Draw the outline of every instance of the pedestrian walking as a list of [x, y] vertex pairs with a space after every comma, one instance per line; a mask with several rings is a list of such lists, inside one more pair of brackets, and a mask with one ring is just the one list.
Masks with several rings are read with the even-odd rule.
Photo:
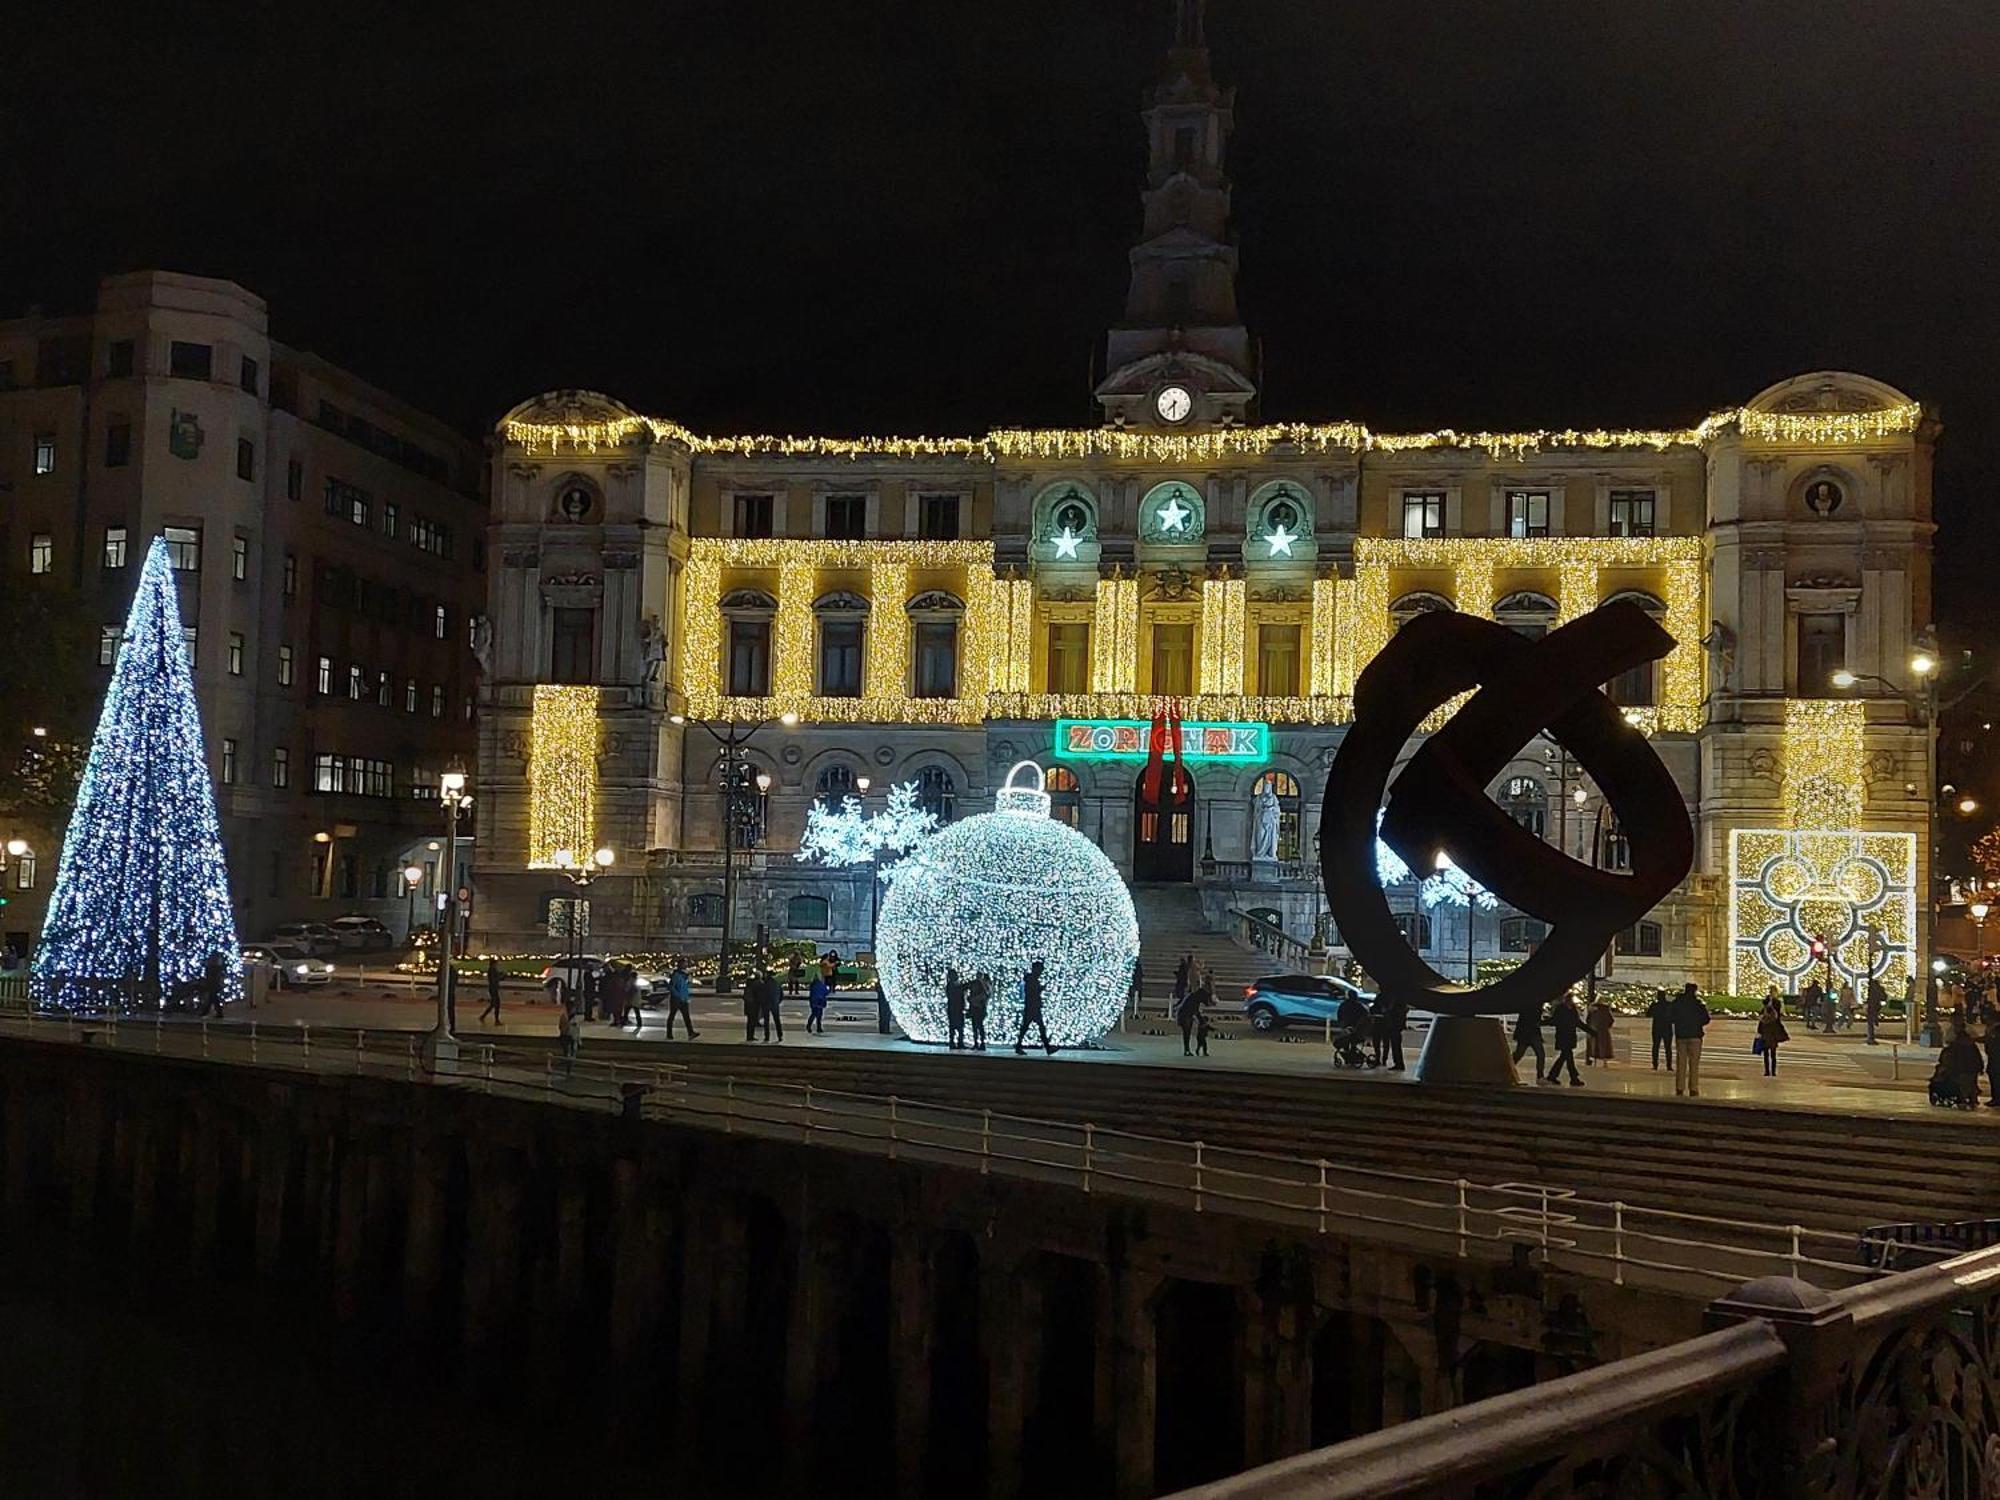
[[1129, 1006], [1135, 1020], [1142, 1012], [1144, 987], [1142, 963], [1135, 959], [1133, 966], [1129, 991]]
[[640, 978], [636, 969], [627, 965], [624, 971], [624, 981], [626, 1005], [633, 1028], [637, 1032], [643, 1032], [643, 997], [640, 987]]
[[1886, 988], [1878, 977], [1872, 976], [1866, 981], [1864, 1011], [1867, 1045], [1877, 1045], [1877, 1028], [1880, 1023], [1887, 998]]
[[1193, 965], [1193, 957], [1191, 952], [1187, 952], [1177, 961], [1174, 972], [1172, 999], [1176, 1009], [1190, 987], [1190, 977]]
[[802, 956], [795, 950], [790, 957], [787, 973], [787, 993], [794, 998], [799, 994], [803, 980], [804, 965]]
[[1549, 1083], [1559, 1083], [1562, 1070], [1567, 1067], [1571, 1086], [1582, 1086], [1583, 1080], [1576, 1067], [1574, 1052], [1579, 1036], [1588, 1029], [1571, 995], [1565, 992], [1552, 1008], [1551, 1017], [1556, 1057], [1546, 1076]]
[[944, 986], [949, 1049], [958, 1050], [964, 1046], [965, 1013], [965, 986], [955, 967], [947, 967]]
[[1019, 1054], [1025, 1054], [1024, 1040], [1031, 1025], [1037, 1029], [1046, 1052], [1052, 1055], [1055, 1049], [1048, 1036], [1043, 1014], [1044, 961], [1038, 957], [1032, 963], [1023, 978], [1021, 1017], [1014, 1050]]
[[483, 1024], [490, 1015], [494, 1025], [501, 1025], [501, 974], [496, 957], [489, 956], [485, 976], [488, 1000], [478, 1019]]
[[742, 994], [742, 1005], [746, 1028], [746, 1042], [757, 1042], [757, 1028], [764, 1015], [762, 988], [759, 976], [754, 972], [745, 977]]
[[831, 991], [825, 979], [815, 973], [808, 988], [809, 1013], [807, 1025], [808, 1032], [824, 1035], [824, 1013]]
[[1676, 1095], [1699, 1096], [1699, 1071], [1704, 1032], [1711, 1019], [1710, 1012], [1701, 1000], [1696, 985], [1690, 981], [1681, 990], [1673, 1005], [1673, 1023], [1676, 1048]]
[[1674, 1069], [1674, 1037], [1672, 1021], [1672, 1000], [1664, 989], [1656, 990], [1655, 998], [1646, 1011], [1651, 1023], [1652, 1055], [1652, 1069], [1660, 1070], [1663, 1049], [1668, 1070]]
[[1385, 1048], [1390, 1071], [1404, 1071], [1403, 1037], [1408, 1024], [1409, 1008], [1408, 1003], [1399, 996], [1378, 1003], [1385, 1005], [1380, 1021], [1380, 1039]]
[[600, 989], [600, 978], [597, 966], [586, 960], [583, 966], [581, 979], [582, 1001], [582, 1020], [587, 1021], [595, 1021]]
[[1182, 1031], [1184, 1056], [1193, 1056], [1193, 1035], [1203, 1007], [1204, 986], [1196, 985], [1176, 1003], [1174, 1018]]
[[565, 1074], [571, 1072], [580, 1047], [577, 1011], [566, 1002], [559, 1011], [558, 1021], [560, 1050], [565, 1062]]
[[1836, 1023], [1845, 1026], [1851, 1026], [1856, 1008], [1856, 996], [1852, 983], [1844, 979], [1839, 986], [1836, 1013]]
[[973, 1049], [985, 1050], [987, 1041], [985, 1027], [991, 993], [991, 980], [988, 974], [981, 970], [968, 985], [966, 1007]]
[[1778, 1070], [1778, 1048], [1790, 1038], [1784, 1024], [1780, 999], [1774, 985], [1767, 995], [1757, 1023], [1756, 1035], [1764, 1066], [1764, 1077], [1775, 1077]]
[[1208, 1044], [1211, 1028], [1207, 1011], [1203, 1009], [1197, 1013], [1196, 1036], [1196, 1052], [1199, 1057], [1209, 1056]]
[[676, 1015], [685, 1021], [688, 1038], [692, 1041], [698, 1034], [694, 1029], [691, 1013], [691, 977], [682, 959], [677, 956], [668, 981], [668, 1009], [667, 1036], [671, 1041]]
[[1600, 995], [1594, 999], [1586, 1014], [1586, 1022], [1589, 1032], [1586, 1048], [1586, 1063], [1603, 1063], [1608, 1066], [1614, 1057], [1612, 1030], [1615, 1024], [1615, 1015], [1609, 1003]]
[[781, 1009], [782, 991], [778, 978], [765, 966], [758, 975], [762, 1003], [761, 1010], [764, 1040], [771, 1040], [772, 1027], [776, 1028], [776, 1040], [781, 1043], [784, 1037]]
[[1517, 1065], [1529, 1051], [1535, 1055], [1537, 1083], [1543, 1081], [1543, 1073], [1547, 1063], [1542, 1034], [1542, 1010], [1539, 1002], [1531, 1001], [1524, 1005], [1515, 1020], [1513, 1031], [1515, 1043], [1513, 1061]]

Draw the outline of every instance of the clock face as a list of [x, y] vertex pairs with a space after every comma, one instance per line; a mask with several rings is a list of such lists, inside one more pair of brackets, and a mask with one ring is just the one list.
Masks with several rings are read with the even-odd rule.
[[1187, 418], [1192, 409], [1192, 397], [1185, 388], [1177, 385], [1170, 385], [1160, 390], [1156, 397], [1156, 410], [1162, 419], [1171, 423], [1177, 423]]

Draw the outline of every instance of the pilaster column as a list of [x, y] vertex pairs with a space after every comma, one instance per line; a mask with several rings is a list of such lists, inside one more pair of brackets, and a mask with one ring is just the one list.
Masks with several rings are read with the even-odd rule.
[[614, 1233], [610, 1341], [612, 1358], [617, 1365], [633, 1362], [653, 1343], [660, 1317], [660, 1284], [666, 1229], [664, 1210], [635, 1161], [619, 1160], [613, 1170]]
[[897, 1493], [905, 1497], [920, 1496], [924, 1490], [924, 1457], [927, 1444], [930, 1386], [930, 1271], [927, 1248], [911, 1226], [901, 1226], [892, 1248], [890, 1282], [890, 1334], [895, 1421], [894, 1439], [897, 1462]]
[[1111, 1355], [1113, 1409], [1111, 1416], [1114, 1492], [1122, 1500], [1143, 1500], [1154, 1493], [1154, 1465], [1157, 1410], [1157, 1331], [1153, 1303], [1162, 1278], [1125, 1267], [1111, 1277], [1112, 1331]]
[[987, 1370], [988, 1402], [987, 1489], [990, 1500], [1010, 1500], [1021, 1493], [1023, 1443], [1029, 1384], [1039, 1369], [1042, 1320], [1042, 1283], [1028, 1267], [993, 1256], [985, 1257], [981, 1275], [981, 1343]]
[[[798, 1227], [792, 1291], [788, 1310], [782, 1418], [788, 1493], [803, 1494], [815, 1488], [811, 1466], [813, 1458], [814, 1414], [827, 1373], [831, 1329], [836, 1293], [828, 1226], [808, 1216]], [[882, 1434], [851, 1434], [852, 1441], [880, 1440]]]

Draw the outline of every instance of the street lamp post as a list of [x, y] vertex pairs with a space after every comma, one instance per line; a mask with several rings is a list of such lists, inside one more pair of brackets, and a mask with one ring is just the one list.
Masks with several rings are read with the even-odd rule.
[[451, 1014], [457, 903], [456, 896], [456, 852], [457, 830], [460, 817], [473, 801], [466, 791], [467, 775], [461, 763], [455, 759], [440, 777], [439, 794], [444, 816], [443, 886], [440, 910], [443, 920], [440, 940], [436, 1022], [429, 1040], [435, 1067], [456, 1059], [456, 1047]]
[[[871, 845], [867, 870], [871, 901], [869, 940], [869, 951], [872, 957], [874, 951], [879, 912], [880, 862], [880, 846]], [[856, 778], [856, 786], [864, 801], [871, 786], [871, 778], [863, 775]]]
[[[723, 811], [722, 841], [724, 861], [722, 921], [715, 992], [720, 995], [732, 988], [731, 955], [735, 890], [735, 848], [747, 825], [741, 811], [753, 785], [759, 793], [768, 792], [772, 779], [769, 773], [759, 771], [739, 753], [770, 720], [761, 720], [745, 725], [730, 720], [719, 729], [713, 724], [674, 713], [669, 721], [676, 724], [696, 723], [717, 742], [722, 775]], [[789, 729], [798, 723], [798, 714], [789, 710], [778, 715], [778, 722]]]
[[579, 862], [571, 850], [565, 849], [554, 851], [553, 860], [558, 870], [568, 879], [577, 894], [572, 899], [568, 924], [566, 949], [572, 981], [582, 983], [579, 972], [583, 955], [582, 915], [589, 888], [600, 875], [608, 872], [615, 861], [615, 853], [609, 846], [596, 849], [587, 860]]
[[1976, 935], [1976, 968], [1983, 971], [1983, 925], [1991, 910], [1991, 904], [1981, 898], [1970, 903], [1968, 910], [1975, 923]]
[[406, 942], [415, 945], [414, 900], [416, 891], [423, 878], [423, 871], [420, 865], [413, 863], [406, 866], [401, 873], [406, 885], [407, 894], [406, 905]]

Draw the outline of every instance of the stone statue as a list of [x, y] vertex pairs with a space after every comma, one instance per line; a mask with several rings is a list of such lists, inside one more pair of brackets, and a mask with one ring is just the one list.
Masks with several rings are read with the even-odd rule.
[[1250, 856], [1253, 861], [1271, 861], [1277, 859], [1280, 811], [1279, 801], [1267, 780], [1258, 789], [1253, 798]]
[[1734, 677], [1737, 651], [1735, 633], [1727, 624], [1717, 621], [1699, 643], [1709, 655], [1709, 681], [1712, 692], [1730, 692], [1735, 688]]
[[490, 678], [492, 674], [492, 656], [495, 634], [491, 618], [484, 614], [474, 617], [471, 633], [471, 647], [482, 676]]
[[666, 648], [665, 636], [657, 612], [647, 610], [642, 617], [639, 629], [641, 658], [644, 669], [642, 680], [646, 685], [658, 681], [663, 670]]

